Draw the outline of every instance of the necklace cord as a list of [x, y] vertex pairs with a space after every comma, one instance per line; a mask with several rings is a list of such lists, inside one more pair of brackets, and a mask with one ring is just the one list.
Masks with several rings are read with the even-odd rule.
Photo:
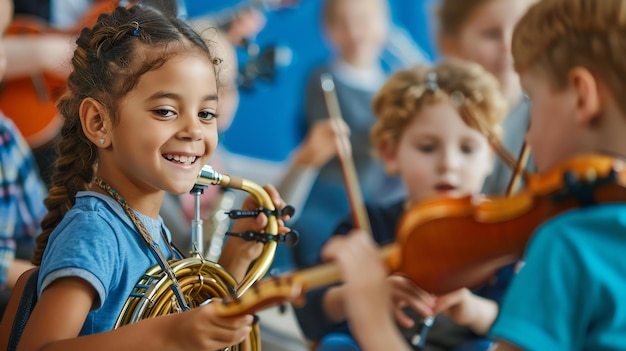
[[[99, 177], [95, 177], [95, 184], [117, 201], [133, 223], [135, 225], [144, 241], [157, 260], [157, 262], [161, 268], [172, 282], [170, 286], [175, 296], [182, 311], [188, 311], [190, 308], [185, 299], [181, 288], [176, 276], [164, 255], [150, 234], [141, 220], [134, 211], [117, 191]], [[167, 245], [167, 241], [165, 237], [164, 238]]]

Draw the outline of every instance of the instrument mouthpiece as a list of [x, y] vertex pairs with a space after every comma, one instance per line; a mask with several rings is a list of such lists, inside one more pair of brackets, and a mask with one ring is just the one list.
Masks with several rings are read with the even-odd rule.
[[221, 183], [223, 175], [216, 171], [209, 165], [204, 165], [197, 177], [196, 184], [205, 186], [212, 185], [216, 185]]

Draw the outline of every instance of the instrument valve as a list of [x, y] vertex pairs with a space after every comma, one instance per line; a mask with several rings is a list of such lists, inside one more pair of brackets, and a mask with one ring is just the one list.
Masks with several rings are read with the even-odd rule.
[[285, 234], [271, 234], [248, 231], [240, 233], [230, 232], [226, 232], [226, 234], [224, 235], [241, 238], [247, 241], [254, 241], [258, 242], [265, 243], [272, 241], [276, 241], [278, 243], [283, 243], [290, 247], [297, 245], [299, 238], [299, 233], [295, 229]]
[[291, 217], [295, 212], [295, 207], [288, 205], [284, 207], [285, 208], [272, 210], [261, 207], [255, 210], [247, 210], [249, 211], [241, 210], [232, 210], [225, 213], [232, 219], [247, 218], [251, 217], [255, 217], [262, 213], [267, 216], [271, 216], [280, 217], [287, 216]]

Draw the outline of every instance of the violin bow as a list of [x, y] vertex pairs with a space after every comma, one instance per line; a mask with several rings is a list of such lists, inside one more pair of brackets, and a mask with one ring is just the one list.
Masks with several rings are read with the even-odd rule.
[[321, 85], [328, 114], [335, 131], [335, 140], [338, 151], [338, 157], [341, 167], [349, 202], [351, 208], [353, 221], [355, 227], [364, 231], [370, 235], [372, 235], [371, 227], [362, 196], [356, 170], [352, 156], [350, 141], [344, 133], [339, 133], [340, 129], [340, 125], [343, 121], [335, 88], [334, 80], [328, 72], [321, 75]]
[[513, 170], [513, 175], [507, 187], [507, 195], [511, 195], [513, 191], [517, 188], [521, 179], [527, 180], [530, 176], [525, 167], [527, 161], [529, 157], [529, 150], [525, 142], [519, 157], [515, 158], [502, 144], [501, 140], [491, 128], [483, 121], [475, 117], [467, 107], [464, 102], [465, 99], [461, 92], [455, 92], [451, 94], [450, 98], [454, 106], [458, 108], [461, 116], [466, 124], [477, 129], [481, 134], [485, 135], [491, 147], [505, 164]]
[[506, 196], [510, 196], [516, 192], [520, 185], [523, 173], [526, 169], [527, 165], [530, 158], [530, 146], [524, 141], [517, 160], [516, 166], [512, 169], [513, 173], [507, 187], [506, 192]]

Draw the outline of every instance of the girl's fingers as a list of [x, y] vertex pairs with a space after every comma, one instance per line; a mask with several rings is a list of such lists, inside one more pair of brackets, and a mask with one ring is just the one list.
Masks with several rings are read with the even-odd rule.
[[240, 328], [234, 329], [219, 328], [213, 325], [211, 330], [209, 332], [209, 338], [214, 341], [221, 344], [228, 345], [238, 344], [244, 341], [245, 339], [250, 333], [252, 329], [249, 325]]
[[404, 313], [402, 309], [398, 308], [394, 308], [393, 312], [396, 320], [398, 324], [405, 328], [412, 328], [415, 323], [413, 319], [412, 319]]
[[458, 304], [462, 302], [466, 290], [463, 288], [444, 295], [437, 298], [436, 310], [438, 313], [445, 311]]

